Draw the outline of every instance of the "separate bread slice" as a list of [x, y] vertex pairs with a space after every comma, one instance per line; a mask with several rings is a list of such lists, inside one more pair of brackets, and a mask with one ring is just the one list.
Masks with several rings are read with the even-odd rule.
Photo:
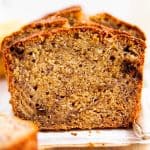
[[92, 16], [89, 17], [90, 20], [97, 23], [104, 25], [111, 28], [116, 29], [123, 31], [125, 31], [134, 36], [141, 39], [146, 40], [145, 36], [142, 30], [137, 27], [137, 26], [130, 24], [115, 17], [110, 14], [106, 13], [99, 13], [99, 14]]
[[21, 120], [15, 117], [9, 116], [4, 115], [0, 114], [0, 150], [37, 150], [37, 131], [38, 131], [37, 127], [30, 122]]
[[[82, 20], [83, 16], [82, 10], [80, 6], [73, 6], [71, 7], [70, 7], [48, 14], [41, 18], [28, 24], [22, 28], [18, 31], [14, 33], [9, 36], [5, 37], [1, 45], [1, 52], [7, 47], [8, 47], [13, 43], [20, 39], [28, 36], [34, 33], [42, 30], [45, 29], [49, 30], [50, 29], [60, 27], [64, 27], [68, 26], [68, 22], [69, 20], [69, 24], [72, 25], [75, 23], [79, 22]], [[4, 69], [2, 65], [0, 65], [0, 77], [3, 77], [4, 75]], [[1, 56], [0, 57], [0, 61], [2, 61]]]
[[80, 22], [82, 19], [82, 10], [80, 6], [71, 6], [73, 7], [69, 7], [62, 10], [51, 13], [43, 17], [38, 20], [32, 22], [26, 25], [19, 30], [20, 31], [15, 32], [8, 36], [4, 38], [4, 39], [1, 45], [1, 49], [3, 49], [10, 46], [13, 43], [21, 39], [31, 35], [32, 34], [43, 30], [47, 30], [55, 28], [64, 27], [68, 27], [68, 21], [72, 26], [75, 23]]
[[143, 76], [143, 69], [145, 45], [144, 41], [141, 40], [120, 32], [112, 32], [108, 30], [90, 26], [83, 27], [76, 27], [65, 29], [55, 29], [48, 32], [40, 32], [23, 40], [18, 41], [9, 48], [4, 50], [4, 55], [9, 82], [9, 88], [11, 95], [11, 102], [15, 115], [21, 118], [34, 121], [38, 125], [41, 130], [59, 130], [82, 129], [105, 128], [127, 128], [132, 124], [139, 114], [141, 93]]
[[82, 9], [81, 6], [77, 5], [76, 6], [72, 6], [58, 11], [48, 14], [45, 16], [41, 18], [44, 19], [50, 18], [54, 16], [58, 17], [59, 16], [66, 18], [67, 18], [71, 26], [72, 25], [73, 25], [78, 22], [82, 21], [83, 17]]

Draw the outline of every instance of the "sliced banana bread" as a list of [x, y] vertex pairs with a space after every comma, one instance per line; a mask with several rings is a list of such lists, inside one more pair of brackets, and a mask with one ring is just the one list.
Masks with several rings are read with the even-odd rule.
[[0, 150], [37, 150], [37, 127], [30, 122], [24, 121], [17, 118], [11, 116], [1, 115], [0, 116]]
[[70, 25], [74, 25], [75, 23], [80, 22], [83, 18], [82, 8], [79, 6], [74, 6], [70, 7], [63, 9], [59, 11], [57, 11], [53, 13], [47, 14], [46, 16], [42, 17], [42, 19], [45, 18], [43, 19], [47, 18], [45, 19], [50, 18], [54, 16], [58, 16], [56, 17], [60, 16], [68, 19], [68, 20], [70, 24]]
[[132, 124], [139, 114], [142, 83], [142, 75], [144, 59], [145, 43], [141, 40], [120, 32], [115, 32], [90, 26], [84, 27], [76, 27], [65, 29], [55, 29], [48, 32], [42, 32], [15, 43], [11, 47], [4, 51], [4, 56], [8, 71], [9, 87], [11, 95], [11, 102], [15, 115], [23, 119], [32, 120], [43, 130], [67, 130], [74, 129], [111, 128], [117, 128], [128, 127]]
[[136, 26], [134, 25], [132, 25], [117, 18], [107, 13], [102, 13], [89, 17], [90, 20], [95, 22], [106, 26], [112, 28], [117, 29], [123, 31], [125, 31], [136, 37], [144, 40], [146, 39], [144, 34], [143, 31]]

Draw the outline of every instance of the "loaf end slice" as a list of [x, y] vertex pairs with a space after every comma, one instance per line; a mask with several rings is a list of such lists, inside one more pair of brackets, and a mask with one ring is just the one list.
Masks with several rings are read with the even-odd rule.
[[0, 114], [0, 150], [37, 150], [37, 131], [38, 131], [37, 127], [30, 122], [21, 120], [15, 117], [3, 115], [4, 114]]
[[117, 29], [123, 31], [125, 31], [134, 36], [141, 39], [146, 40], [146, 38], [142, 30], [140, 29], [136, 26], [123, 21], [107, 13], [100, 13], [94, 16], [89, 17], [90, 20], [95, 22], [106, 26], [112, 28]]
[[113, 34], [108, 30], [104, 30], [99, 28], [86, 26], [88, 27], [77, 27], [65, 29], [55, 29], [48, 33], [42, 32], [20, 41], [14, 44], [4, 52], [5, 63], [7, 64], [9, 87], [11, 95], [11, 102], [15, 115], [21, 118], [34, 121], [38, 125], [41, 130], [59, 130], [82, 129], [105, 128], [127, 128], [132, 124], [139, 114], [141, 93], [142, 85], [145, 44], [142, 40], [123, 34], [117, 33]]

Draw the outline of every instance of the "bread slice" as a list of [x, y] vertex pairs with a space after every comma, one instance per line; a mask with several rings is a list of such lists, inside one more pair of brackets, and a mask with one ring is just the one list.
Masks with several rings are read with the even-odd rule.
[[67, 27], [68, 25], [68, 20], [64, 18], [60, 17], [52, 17], [54, 18], [46, 19], [42, 19], [37, 21], [31, 22], [32, 23], [26, 25], [16, 32], [15, 32], [8, 36], [6, 36], [2, 42], [1, 46], [1, 50], [3, 53], [3, 49], [4, 49], [8, 47], [17, 41], [21, 39], [31, 35], [37, 32], [44, 30], [50, 30], [54, 28]]
[[144, 59], [145, 43], [141, 40], [120, 32], [115, 32], [90, 26], [86, 26], [84, 27], [77, 27], [62, 29], [55, 29], [48, 32], [42, 32], [15, 43], [11, 47], [4, 51], [5, 62], [7, 65], [9, 83], [9, 87], [11, 95], [11, 102], [15, 115], [23, 119], [32, 120], [38, 125], [41, 130], [59, 130], [82, 129], [105, 128], [128, 128], [138, 116], [140, 108], [140, 100], [142, 84], [142, 75]]
[[[54, 28], [60, 27], [64, 27], [68, 26], [68, 20], [70, 24], [70, 25], [74, 25], [73, 24], [81, 21], [83, 17], [82, 10], [80, 6], [73, 6], [62, 10], [49, 14], [43, 17], [36, 21], [34, 21], [29, 24], [28, 24], [25, 26], [20, 30], [14, 33], [9, 36], [6, 37], [3, 41], [1, 48], [1, 52], [7, 47], [8, 47], [13, 43], [20, 39], [28, 36], [36, 32], [47, 29], [48, 30]], [[0, 64], [0, 77], [3, 77], [4, 75], [4, 69], [3, 65]], [[0, 53], [0, 63], [3, 62]]]
[[0, 150], [37, 150], [37, 127], [30, 122], [24, 121], [17, 118], [16, 117], [8, 116], [0, 114]]
[[83, 18], [82, 8], [80, 6], [76, 5], [76, 6], [69, 7], [61, 10], [59, 11], [54, 12], [46, 15], [47, 16], [42, 17], [42, 19], [45, 19], [50, 18], [54, 16], [58, 17], [59, 16], [66, 18], [67, 18], [70, 24], [70, 25], [74, 25], [75, 23], [80, 22]]
[[137, 27], [138, 26], [132, 25], [117, 18], [107, 13], [99, 13], [99, 14], [92, 16], [89, 17], [90, 20], [97, 23], [104, 25], [111, 28], [116, 29], [123, 31], [125, 31], [134, 36], [141, 39], [146, 40], [145, 36], [142, 30]]

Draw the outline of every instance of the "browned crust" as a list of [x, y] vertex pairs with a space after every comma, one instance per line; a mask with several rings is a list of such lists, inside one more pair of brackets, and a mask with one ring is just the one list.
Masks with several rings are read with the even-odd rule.
[[[91, 21], [81, 21], [83, 22], [79, 22], [74, 25], [74, 27], [78, 27], [87, 26], [95, 27], [100, 29], [105, 30], [108, 32], [109, 31], [112, 33], [117, 34], [115, 33], [120, 34], [124, 34], [128, 36], [132, 36], [132, 35], [125, 31], [122, 31], [108, 27], [104, 25]], [[136, 38], [135, 36], [134, 38]]]
[[74, 26], [74, 27], [87, 26], [95, 27], [101, 29], [108, 30], [112, 30], [112, 28], [110, 28], [101, 24], [91, 21], [80, 21], [82, 22], [77, 22]]
[[[24, 122], [24, 124], [31, 128], [31, 129], [29, 132], [31, 133], [27, 133], [26, 136], [21, 137], [20, 139], [15, 139], [17, 140], [12, 143], [8, 141], [8, 145], [4, 147], [3, 145], [0, 145], [0, 150], [5, 150], [3, 149], [8, 150], [28, 150], [26, 149], [31, 150], [36, 150], [38, 149], [37, 145], [38, 147], [37, 142], [37, 134], [38, 130], [37, 126], [35, 126], [32, 122], [28, 121], [20, 120], [20, 119], [16, 117], [12, 117], [13, 120], [17, 120], [15, 121], [19, 123], [19, 122], [23, 122], [22, 123]], [[8, 117], [2, 114], [0, 114], [1, 116]], [[17, 130], [16, 132], [18, 132]]]
[[141, 38], [141, 39], [146, 40], [145, 34], [143, 32], [140, 28], [136, 26], [124, 21], [117, 18], [108, 13], [104, 12], [105, 13], [100, 13], [94, 16], [91, 16], [89, 17], [92, 21], [94, 17], [97, 16], [102, 16], [112, 19], [110, 20], [114, 20], [112, 21], [118, 24], [122, 24], [128, 28], [129, 28], [137, 32]]
[[20, 29], [21, 30], [15, 32], [8, 36], [4, 38], [1, 44], [1, 52], [3, 52], [5, 48], [9, 47], [9, 43], [13, 41], [14, 40], [14, 36], [15, 37], [22, 33], [26, 32], [30, 29], [38, 28], [39, 27], [43, 26], [47, 27], [60, 25], [58, 26], [68, 26], [68, 20], [66, 18], [60, 17], [55, 17], [48, 19], [44, 19], [33, 22], [29, 23], [31, 24], [26, 25]]
[[[112, 34], [124, 34], [128, 36], [132, 36], [132, 35], [125, 31], [122, 31], [108, 27], [98, 23], [90, 21], [86, 22], [87, 21], [82, 21], [84, 22], [79, 22], [74, 25], [76, 27], [81, 27], [85, 26], [86, 28], [86, 26], [99, 28], [99, 29], [106, 30], [106, 31], [111, 33]], [[135, 36], [134, 38], [136, 38]]]
[[4, 78], [5, 74], [4, 66], [1, 53], [0, 54], [0, 79], [3, 78]]
[[42, 26], [49, 26], [54, 25], [52, 26], [59, 25], [68, 25], [67, 22], [68, 24], [68, 20], [65, 18], [59, 16], [57, 17], [53, 16], [55, 17], [52, 17], [47, 19], [43, 19], [36, 21], [32, 22], [29, 24], [23, 27], [22, 30], [26, 30], [30, 27], [31, 28], [35, 28], [41, 25]]
[[41, 18], [45, 18], [43, 19], [48, 18], [49, 18], [53, 16], [63, 16], [63, 15], [77, 12], [81, 12], [82, 10], [81, 6], [77, 5], [73, 5], [75, 6], [68, 7], [58, 11], [51, 13], [48, 14]]
[[[93, 33], [98, 33], [100, 36], [105, 35], [110, 33], [111, 30], [111, 33], [114, 33], [114, 36], [129, 38], [130, 40], [135, 41], [139, 44], [142, 46], [140, 47], [146, 48], [146, 45], [144, 41], [138, 38], [134, 37], [126, 32], [124, 32], [112, 29], [107, 30], [108, 28], [104, 26], [100, 25], [96, 26], [93, 26], [93, 24], [89, 25], [88, 24], [84, 24], [84, 25], [68, 28], [61, 28], [53, 29], [47, 32], [45, 31], [38, 32], [33, 34], [34, 35], [29, 36], [14, 43], [13, 45], [16, 45], [20, 43], [24, 44], [25, 41], [29, 41], [37, 37], [45, 36], [46, 37], [50, 35], [56, 35], [58, 33], [69, 32], [67, 33], [72, 32], [74, 32], [76, 30], [86, 31], [87, 30], [93, 30]], [[96, 25], [95, 22], [94, 24]]]
[[[39, 43], [43, 41], [44, 39], [44, 38], [48, 37], [48, 36], [52, 38], [59, 33], [60, 34], [62, 34], [68, 32], [68, 33], [73, 32], [76, 30], [84, 31], [88, 30], [92, 30], [94, 34], [95, 33], [99, 34], [100, 38], [100, 39], [104, 39], [102, 37], [109, 35], [111, 32], [107, 30], [98, 28], [94, 26], [78, 26], [80, 27], [75, 27], [68, 29], [54, 29], [49, 32], [40, 32], [35, 34], [31, 36], [21, 40], [15, 43], [14, 46], [25, 45], [25, 43]], [[145, 42], [142, 40], [129, 35], [123, 32], [118, 31], [114, 31], [116, 32], [113, 32], [112, 36], [115, 36], [115, 38], [120, 39], [128, 40], [133, 42], [139, 45], [139, 46], [142, 50], [142, 51], [139, 57], [141, 65], [141, 67], [138, 71], [141, 73], [143, 72], [144, 54], [145, 53], [144, 50], [146, 47]], [[11, 61], [11, 58], [9, 58], [9, 48], [6, 48], [4, 52], [5, 63], [7, 67], [7, 72], [9, 76], [8, 81], [9, 79], [9, 88], [12, 93], [14, 89], [12, 85], [11, 86], [11, 81], [13, 77], [12, 74], [12, 73], [9, 68], [9, 61]], [[139, 113], [140, 109], [140, 103], [142, 84], [142, 80], [139, 80], [138, 83], [139, 84], [138, 91], [139, 91], [137, 96], [136, 94], [136, 106], [135, 110], [132, 115], [133, 121], [136, 119]], [[15, 105], [15, 100], [12, 100], [13, 112], [14, 110], [15, 114], [21, 117], [21, 116], [24, 117], [18, 112], [17, 111]], [[59, 130], [61, 127], [57, 128], [59, 127], [51, 127], [52, 130]], [[62, 125], [62, 130], [63, 129], [67, 130], [67, 127], [63, 127]]]

